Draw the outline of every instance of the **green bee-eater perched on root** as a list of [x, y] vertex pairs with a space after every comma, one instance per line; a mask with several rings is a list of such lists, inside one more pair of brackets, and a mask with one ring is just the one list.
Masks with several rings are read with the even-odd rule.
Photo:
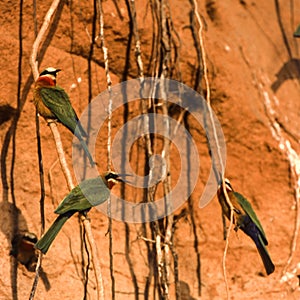
[[56, 77], [60, 69], [56, 69], [52, 67], [48, 67], [42, 72], [40, 74], [35, 84], [34, 93], [34, 102], [36, 106], [37, 110], [40, 115], [46, 119], [53, 119], [58, 121], [68, 128], [79, 140], [89, 160], [91, 165], [94, 167], [95, 163], [89, 151], [86, 143], [83, 138], [87, 136], [87, 135], [79, 121], [79, 120], [71, 104], [68, 96], [64, 89], [56, 85]]
[[[69, 194], [64, 198], [55, 211], [59, 215], [49, 229], [35, 245], [35, 248], [39, 249], [42, 253], [46, 254], [50, 246], [54, 240], [60, 230], [64, 224], [74, 213], [79, 212], [84, 212], [90, 210], [94, 206], [100, 205], [105, 202], [109, 198], [110, 194], [110, 189], [118, 182], [126, 180], [120, 178], [120, 176], [126, 176], [124, 175], [120, 175], [113, 172], [106, 172], [103, 176], [85, 180], [77, 186], [71, 190]], [[87, 200], [86, 195], [89, 195]]]
[[263, 262], [266, 272], [268, 275], [274, 272], [275, 267], [266, 248], [268, 242], [264, 231], [260, 222], [251, 205], [246, 198], [244, 198], [240, 193], [234, 191], [228, 179], [225, 179], [225, 188], [221, 183], [221, 185], [218, 191], [218, 198], [221, 205], [223, 214], [230, 220], [230, 213], [231, 215], [230, 205], [227, 203], [223, 188], [227, 189], [226, 190], [231, 203], [234, 208], [233, 211], [233, 222], [235, 225], [235, 230], [240, 229], [253, 240], [255, 244]]

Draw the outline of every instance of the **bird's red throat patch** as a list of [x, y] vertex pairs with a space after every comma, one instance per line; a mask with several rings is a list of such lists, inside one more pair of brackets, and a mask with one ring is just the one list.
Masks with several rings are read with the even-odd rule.
[[56, 85], [56, 81], [51, 78], [47, 76], [40, 76], [37, 81], [37, 83], [41, 84], [39, 85], [48, 86], [54, 86]]

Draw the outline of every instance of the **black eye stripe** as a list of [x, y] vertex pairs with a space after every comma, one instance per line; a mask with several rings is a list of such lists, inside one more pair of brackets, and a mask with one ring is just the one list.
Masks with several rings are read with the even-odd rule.
[[111, 173], [113, 172], [109, 173], [105, 175], [105, 179], [108, 181], [110, 179], [118, 179], [119, 175], [115, 173]]
[[44, 70], [38, 75], [41, 76], [50, 74], [55, 76], [56, 77], [58, 71], [59, 73], [59, 70], [50, 71], [46, 69]]

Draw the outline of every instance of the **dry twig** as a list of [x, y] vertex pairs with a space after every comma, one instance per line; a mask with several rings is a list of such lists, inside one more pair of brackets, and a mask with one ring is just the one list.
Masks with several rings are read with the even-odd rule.
[[[206, 54], [202, 35], [203, 27], [202, 21], [200, 16], [198, 12], [198, 5], [196, 0], [193, 0], [194, 8], [194, 12], [199, 25], [199, 32], [198, 32], [201, 50], [202, 59], [203, 67], [203, 74], [206, 87], [206, 98], [208, 110], [209, 117], [213, 130], [213, 137], [212, 137], [217, 148], [218, 160], [221, 166], [222, 174], [221, 172], [222, 180], [222, 184], [225, 197], [226, 201], [230, 208], [230, 224], [227, 236], [226, 237], [226, 245], [224, 250], [223, 261], [223, 271], [224, 279], [226, 287], [227, 297], [229, 300], [229, 291], [228, 282], [226, 274], [226, 258], [228, 247], [230, 231], [232, 227], [233, 223], [233, 206], [230, 200], [226, 191], [223, 174], [225, 170], [225, 166], [222, 159], [221, 150], [219, 143], [214, 121], [213, 114], [210, 103], [210, 87], [209, 83], [207, 67], [206, 58]], [[217, 173], [216, 176], [220, 176]], [[213, 162], [214, 164], [214, 159]]]
[[[30, 60], [30, 63], [34, 79], [36, 80], [37, 79], [39, 74], [38, 69], [38, 65], [36, 60], [38, 52], [38, 49], [41, 43], [43, 38], [46, 33], [49, 26], [52, 18], [60, 2], [60, 0], [54, 0], [45, 17], [44, 22], [35, 40], [32, 48], [32, 52]], [[42, 261], [42, 255], [43, 254], [39, 253], [36, 269], [35, 277], [31, 291], [29, 299], [34, 299], [35, 294], [38, 282]], [[43, 232], [43, 227], [42, 230]]]
[[232, 227], [233, 226], [234, 218], [233, 211], [234, 213], [234, 208], [231, 202], [226, 189], [224, 178], [222, 178], [222, 184], [223, 192], [225, 196], [226, 203], [227, 203], [230, 209], [230, 223], [226, 236], [226, 243], [223, 255], [223, 262], [222, 260], [223, 272], [224, 280], [226, 288], [227, 299], [229, 300], [230, 298], [229, 291], [229, 287], [226, 272], [226, 259], [229, 243], [229, 238]]
[[[107, 138], [107, 169], [110, 170], [112, 163], [111, 150], [112, 130], [111, 132], [112, 124], [112, 107], [113, 103], [112, 98], [112, 83], [110, 75], [109, 67], [108, 48], [107, 49], [104, 33], [104, 16], [102, 4], [102, 0], [98, 0], [99, 17], [100, 33], [99, 35], [101, 43], [101, 46], [104, 58], [105, 72], [106, 76], [107, 88], [109, 95], [109, 101], [107, 110], [108, 112], [108, 122], [107, 129], [108, 127]], [[112, 299], [115, 299], [115, 282], [113, 262], [114, 257], [113, 256], [113, 242], [112, 229], [111, 206], [111, 200], [109, 197], [108, 202], [108, 207], [107, 209], [109, 225], [108, 223], [109, 243], [110, 269]]]

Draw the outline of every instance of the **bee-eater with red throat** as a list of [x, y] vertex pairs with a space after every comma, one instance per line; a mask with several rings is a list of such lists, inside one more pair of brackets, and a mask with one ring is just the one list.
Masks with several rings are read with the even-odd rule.
[[228, 179], [224, 179], [225, 187], [221, 184], [220, 188], [218, 190], [218, 199], [221, 205], [223, 214], [230, 220], [231, 210], [230, 206], [226, 199], [225, 194], [223, 189], [225, 188], [230, 201], [233, 207], [233, 222], [235, 225], [235, 230], [240, 229], [253, 240], [255, 244], [263, 262], [267, 275], [274, 273], [275, 267], [266, 248], [268, 242], [265, 233], [261, 224], [257, 216], [248, 200], [239, 193], [234, 191]]
[[13, 239], [12, 242], [12, 249], [10, 253], [10, 255], [14, 256], [17, 260], [19, 262], [27, 268], [27, 270], [32, 272], [35, 271], [38, 258], [37, 252], [34, 248], [34, 244], [37, 242], [37, 238], [35, 234], [30, 232], [25, 232], [16, 234]]
[[49, 67], [40, 73], [38, 78], [35, 83], [34, 94], [34, 102], [36, 106], [37, 110], [40, 115], [46, 119], [53, 119], [58, 121], [68, 128], [79, 140], [92, 166], [96, 165], [89, 151], [86, 143], [83, 138], [87, 136], [70, 102], [69, 97], [63, 88], [56, 85], [56, 81], [57, 73], [62, 70]]
[[[46, 254], [50, 246], [54, 240], [60, 230], [64, 224], [71, 216], [77, 212], [86, 212], [90, 210], [93, 206], [99, 205], [105, 202], [109, 198], [110, 194], [110, 189], [117, 183], [122, 181], [127, 182], [119, 177], [123, 176], [112, 172], [107, 172], [100, 177], [93, 178], [85, 180], [77, 186], [71, 190], [69, 194], [64, 198], [55, 211], [55, 213], [59, 215], [51, 226], [48, 230], [35, 245], [35, 248], [39, 249], [42, 253]], [[85, 197], [88, 196], [88, 199]]]

